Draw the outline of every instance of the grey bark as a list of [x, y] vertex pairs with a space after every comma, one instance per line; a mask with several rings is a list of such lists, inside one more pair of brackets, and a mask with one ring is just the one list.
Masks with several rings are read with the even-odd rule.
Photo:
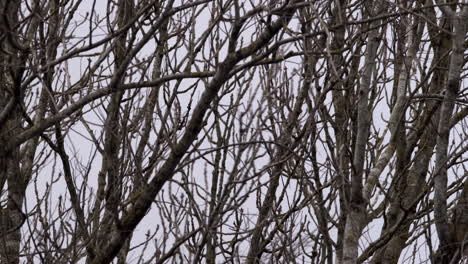
[[445, 94], [441, 109], [437, 132], [436, 157], [436, 175], [434, 179], [434, 214], [437, 233], [440, 241], [439, 251], [441, 263], [449, 263], [455, 252], [453, 244], [455, 242], [454, 235], [449, 228], [447, 202], [447, 156], [450, 132], [450, 122], [456, 99], [458, 95], [461, 81], [460, 75], [464, 60], [463, 58], [465, 49], [464, 45], [468, 22], [468, 6], [464, 6], [461, 11], [457, 13], [446, 6], [440, 7], [444, 13], [449, 19], [453, 27], [452, 44], [452, 53], [450, 58], [450, 62], [447, 82], [445, 86]]
[[[366, 50], [365, 67], [361, 78], [361, 82], [359, 87], [357, 127], [356, 138], [352, 167], [350, 193], [350, 200], [347, 207], [348, 213], [344, 232], [343, 247], [343, 264], [349, 264], [356, 263], [358, 256], [359, 238], [366, 222], [366, 213], [365, 208], [366, 204], [363, 195], [363, 191], [364, 167], [366, 148], [368, 140], [371, 118], [369, 107], [369, 94], [371, 87], [371, 82], [376, 63], [376, 54], [380, 42], [378, 29], [372, 29], [368, 34], [368, 44]], [[371, 23], [371, 28], [377, 24]]]

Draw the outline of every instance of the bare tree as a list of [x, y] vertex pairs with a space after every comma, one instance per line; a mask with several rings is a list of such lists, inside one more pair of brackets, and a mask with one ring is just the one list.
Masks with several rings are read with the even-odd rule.
[[468, 3], [464, 1], [345, 1], [304, 1], [122, 0], [110, 1], [82, 0], [0, 1], [0, 190], [0, 263], [242, 263], [465, 263], [468, 259], [468, 176], [467, 163], [468, 140], [467, 57]]

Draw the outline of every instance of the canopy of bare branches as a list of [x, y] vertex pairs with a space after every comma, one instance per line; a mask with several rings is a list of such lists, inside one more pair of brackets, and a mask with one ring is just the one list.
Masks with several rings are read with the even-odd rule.
[[468, 2], [464, 0], [369, 1], [233, 0], [0, 0], [0, 264], [37, 263], [195, 263], [341, 263], [468, 263]]

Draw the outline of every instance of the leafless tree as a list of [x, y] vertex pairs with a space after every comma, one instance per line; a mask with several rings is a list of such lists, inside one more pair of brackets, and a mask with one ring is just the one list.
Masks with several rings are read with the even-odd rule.
[[466, 1], [419, 0], [337, 1], [135, 0], [1, 0], [0, 9], [0, 263], [210, 263], [466, 263], [468, 259], [468, 118], [467, 57], [468, 5]]

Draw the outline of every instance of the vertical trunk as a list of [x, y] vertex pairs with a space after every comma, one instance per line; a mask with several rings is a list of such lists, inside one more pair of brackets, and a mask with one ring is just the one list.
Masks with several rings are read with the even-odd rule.
[[[399, 224], [398, 230], [388, 243], [375, 253], [371, 263], [398, 263], [401, 254], [411, 233], [409, 233], [411, 221], [407, 220], [402, 220], [402, 216], [410, 220], [414, 216], [418, 198], [421, 198], [421, 192], [425, 191], [420, 187], [426, 185], [425, 180], [436, 141], [435, 137], [438, 117], [439, 102], [428, 101], [421, 105], [421, 109], [427, 109], [422, 112], [421, 117], [415, 124], [411, 130], [412, 132], [408, 137], [407, 147], [404, 154], [396, 154], [409, 157], [417, 145], [413, 161], [406, 160], [406, 166], [412, 165], [408, 172], [404, 174], [405, 180], [399, 189], [393, 196], [399, 197], [399, 199], [392, 199], [387, 215], [385, 224], [382, 233], [392, 229], [395, 224]], [[435, 52], [434, 63], [438, 64], [435, 68], [433, 77], [428, 88], [422, 87], [422, 93], [436, 94], [439, 93], [446, 75], [444, 69], [448, 67], [448, 60], [443, 57], [450, 48], [450, 41], [445, 34], [439, 32], [439, 29], [429, 24], [429, 31]], [[410, 57], [414, 58], [421, 39], [421, 34], [417, 32], [415, 41], [407, 40], [408, 45], [412, 45]], [[436, 24], [435, 14], [433, 9], [428, 9], [428, 17]], [[420, 21], [420, 27], [419, 32], [424, 25], [424, 21]], [[403, 72], [399, 74], [409, 74], [409, 72]], [[420, 138], [419, 143], [415, 142]]]
[[450, 122], [456, 99], [458, 95], [461, 81], [460, 75], [464, 62], [464, 44], [468, 21], [468, 8], [466, 5], [460, 14], [457, 14], [452, 10], [448, 8], [443, 8], [444, 13], [450, 18], [453, 27], [452, 46], [447, 84], [445, 90], [445, 94], [441, 109], [437, 133], [436, 156], [436, 174], [434, 178], [434, 213], [436, 229], [440, 242], [439, 251], [439, 255], [441, 263], [449, 263], [453, 257], [456, 247], [454, 247], [454, 235], [449, 228], [447, 209], [447, 156], [450, 131]]
[[[115, 221], [118, 217], [119, 213], [119, 206], [122, 193], [122, 175], [119, 164], [121, 164], [119, 156], [122, 139], [120, 110], [124, 92], [120, 91], [113, 93], [110, 97], [110, 101], [107, 107], [107, 117], [104, 127], [104, 152], [102, 166], [102, 170], [99, 174], [101, 182], [105, 182], [105, 208], [103, 218], [99, 225], [101, 239], [96, 242], [96, 248], [101, 247], [107, 243], [107, 238], [114, 227]], [[119, 29], [124, 28], [127, 22], [131, 20], [134, 7], [133, 0], [118, 0], [117, 25]], [[116, 44], [114, 52], [114, 74], [119, 71], [125, 59], [127, 50], [127, 38], [128, 34], [124, 33], [116, 39]], [[126, 260], [126, 253], [124, 249], [119, 255], [119, 261]], [[124, 72], [122, 76], [116, 76], [122, 83], [125, 79]], [[127, 240], [124, 244], [128, 244]]]
[[[27, 59], [29, 54], [27, 49], [36, 32], [38, 21], [37, 17], [32, 18], [24, 37], [20, 38], [18, 13], [22, 1], [14, 0], [0, 3], [1, 21], [0, 31], [4, 36], [0, 53], [0, 59], [3, 63], [0, 69], [0, 91], [2, 99], [0, 99], [0, 108], [2, 112], [0, 124], [0, 145], [3, 146], [22, 131], [23, 121], [23, 107], [24, 93], [21, 89], [21, 80], [23, 76]], [[27, 142], [23, 148], [17, 147], [7, 153], [0, 149], [0, 186], [1, 190], [8, 184], [7, 190], [8, 194], [6, 208], [0, 208], [0, 262], [11, 264], [19, 263], [20, 257], [21, 228], [26, 219], [26, 215], [22, 212], [26, 189], [31, 177], [35, 151], [38, 144], [38, 137], [34, 137]], [[39, 122], [44, 116], [47, 100], [42, 90], [34, 122]], [[40, 12], [38, 3], [34, 3], [33, 7], [36, 12]]]
[[[2, 236], [0, 242], [0, 263], [15, 264], [19, 263], [19, 258], [21, 235], [21, 227], [24, 222], [26, 217], [22, 211], [22, 206], [24, 199], [25, 183], [20, 172], [20, 166], [19, 162], [20, 158], [19, 150], [17, 148], [4, 156], [0, 157], [3, 160], [2, 165], [6, 165], [4, 168], [6, 173], [1, 177], [5, 177], [8, 184], [8, 197], [5, 209], [0, 210], [0, 229]], [[19, 123], [18, 117], [15, 118], [11, 118], [7, 123], [5, 128], [9, 130], [13, 134], [7, 133], [2, 134], [6, 136], [14, 134], [19, 128], [17, 124]]]
[[468, 255], [468, 244], [467, 240], [468, 236], [468, 180], [466, 180], [468, 178], [468, 174], [465, 173], [465, 180], [462, 191], [459, 199], [457, 204], [454, 209], [452, 218], [450, 223], [453, 228], [454, 232], [455, 245], [462, 251], [457, 255], [467, 257]]
[[[363, 170], [366, 157], [366, 150], [371, 120], [371, 115], [369, 109], [369, 94], [371, 87], [371, 81], [373, 73], [375, 69], [376, 61], [376, 55], [380, 40], [378, 38], [378, 29], [372, 29], [368, 34], [368, 41], [365, 62], [365, 66], [361, 81], [359, 90], [357, 126], [357, 130], [356, 141], [354, 150], [352, 174], [351, 179], [351, 191], [349, 205], [347, 208], [348, 212], [344, 233], [343, 246], [343, 264], [351, 264], [356, 263], [358, 255], [359, 240], [366, 221], [366, 204], [363, 195]], [[370, 27], [373, 28], [376, 23], [371, 23]]]
[[[217, 204], [219, 175], [221, 163], [221, 148], [224, 145], [223, 140], [223, 136], [220, 132], [219, 124], [217, 124], [218, 128], [218, 139], [217, 146], [220, 150], [217, 151], [215, 155], [214, 166], [212, 175], [210, 200], [209, 207], [209, 215], [208, 219], [210, 220], [214, 217], [216, 204]], [[206, 264], [216, 264], [216, 223], [211, 223], [207, 222], [206, 255]]]
[[[331, 70], [332, 75], [331, 82], [333, 87], [332, 94], [333, 105], [335, 110], [334, 129], [336, 144], [335, 154], [338, 162], [338, 166], [337, 185], [339, 189], [339, 202], [341, 210], [337, 227], [338, 231], [336, 255], [337, 259], [341, 260], [343, 256], [343, 241], [344, 229], [346, 224], [347, 210], [347, 202], [349, 199], [349, 192], [343, 187], [349, 184], [350, 158], [347, 151], [349, 139], [347, 123], [349, 118], [349, 108], [347, 102], [352, 87], [343, 85], [343, 79], [348, 78], [348, 83], [353, 83], [352, 69], [345, 70], [343, 67], [344, 61], [343, 54], [339, 53], [338, 55], [334, 55], [330, 64], [337, 71]], [[345, 34], [346, 28], [345, 24], [346, 16], [345, 12], [346, 8], [346, 1], [334, 1], [335, 6], [332, 10], [332, 23], [335, 28], [333, 38], [331, 42], [333, 50], [338, 50], [345, 46]], [[352, 60], [351, 67], [359, 63], [359, 60]], [[336, 76], [337, 73], [341, 76]]]

